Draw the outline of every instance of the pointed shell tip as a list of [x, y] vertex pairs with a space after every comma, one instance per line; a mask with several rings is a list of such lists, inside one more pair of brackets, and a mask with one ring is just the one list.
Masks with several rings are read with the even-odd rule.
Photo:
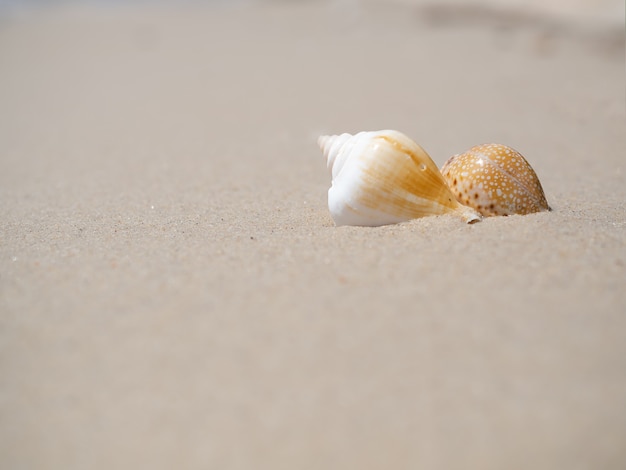
[[466, 206], [463, 207], [462, 216], [463, 218], [467, 224], [474, 224], [474, 223], [482, 221], [483, 218], [481, 214], [473, 209]]

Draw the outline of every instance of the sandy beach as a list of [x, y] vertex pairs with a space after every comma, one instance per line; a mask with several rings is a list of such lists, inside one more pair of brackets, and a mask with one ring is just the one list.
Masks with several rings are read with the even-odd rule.
[[[119, 6], [65, 4], [0, 11], [0, 467], [8, 469], [513, 469], [623, 469], [626, 463], [626, 106], [623, 2], [547, 2], [460, 3], [408, 1], [231, 2]], [[525, 155], [539, 176], [553, 212], [490, 218], [469, 226], [453, 216], [430, 217], [376, 228], [334, 226], [326, 204], [330, 177], [316, 140], [319, 135], [395, 128], [414, 138], [440, 166], [450, 156], [483, 142], [507, 143]]]

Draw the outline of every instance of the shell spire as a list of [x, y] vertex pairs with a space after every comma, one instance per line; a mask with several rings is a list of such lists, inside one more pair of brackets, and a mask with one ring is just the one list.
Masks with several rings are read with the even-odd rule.
[[345, 158], [336, 158], [340, 155], [344, 156], [349, 154], [349, 149], [345, 144], [350, 141], [352, 135], [345, 133], [340, 135], [324, 135], [319, 137], [317, 141], [327, 161], [327, 167], [333, 176], [333, 177], [340, 172], [345, 162]]
[[325, 157], [332, 176], [331, 187], [328, 192], [328, 204], [331, 215], [336, 225], [376, 226], [397, 223], [426, 216], [455, 213], [469, 223], [480, 220], [482, 216], [473, 209], [459, 203], [448, 187], [434, 162], [420, 146], [405, 135], [397, 131], [384, 130], [372, 132], [361, 132], [354, 135], [346, 134], [319, 137], [318, 143]]

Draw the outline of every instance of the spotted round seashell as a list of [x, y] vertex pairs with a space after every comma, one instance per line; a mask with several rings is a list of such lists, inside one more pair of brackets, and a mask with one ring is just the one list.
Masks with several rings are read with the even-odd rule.
[[469, 223], [480, 220], [481, 216], [474, 210], [459, 203], [451, 192], [432, 159], [417, 143], [398, 131], [385, 130], [372, 132], [361, 132], [354, 135], [346, 134], [319, 137], [318, 143], [325, 157], [332, 176], [332, 182], [328, 194], [328, 204], [331, 215], [336, 225], [377, 226], [401, 222], [430, 215], [457, 214]]
[[463, 153], [453, 156], [442, 166], [441, 173], [459, 202], [475, 209], [485, 216], [524, 214], [550, 210], [542, 187], [534, 170], [520, 153], [505, 145], [490, 143], [475, 146]]

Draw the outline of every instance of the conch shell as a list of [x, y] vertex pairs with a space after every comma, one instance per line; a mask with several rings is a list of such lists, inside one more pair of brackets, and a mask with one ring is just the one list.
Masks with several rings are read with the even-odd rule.
[[457, 214], [469, 223], [480, 220], [481, 216], [474, 210], [459, 203], [446, 184], [436, 165], [424, 150], [404, 134], [390, 129], [372, 132], [361, 132], [355, 135], [345, 134], [319, 137], [318, 143], [327, 161], [327, 165], [332, 175], [332, 185], [328, 192], [328, 204], [331, 215], [336, 225], [378, 226], [397, 223], [430, 215]]
[[534, 170], [522, 155], [515, 150], [504, 145], [491, 143], [475, 146], [463, 153], [452, 157], [442, 166], [441, 173], [459, 202], [475, 209], [485, 216], [524, 214], [550, 210], [542, 186]]

